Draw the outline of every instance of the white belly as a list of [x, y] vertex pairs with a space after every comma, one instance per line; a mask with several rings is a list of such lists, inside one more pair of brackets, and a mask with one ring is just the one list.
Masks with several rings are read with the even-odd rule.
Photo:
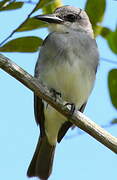
[[[92, 67], [82, 63], [82, 61], [77, 61], [73, 64], [72, 65], [67, 62], [64, 63], [64, 64], [53, 67], [51, 70], [46, 73], [46, 77], [45, 74], [45, 72], [41, 77], [42, 81], [46, 83], [46, 85], [50, 88], [54, 88], [56, 91], [61, 93], [63, 100], [65, 100], [67, 102], [74, 103], [77, 109], [78, 108], [79, 109], [87, 100], [89, 96], [92, 89], [95, 77], [95, 72], [90, 68]], [[57, 138], [58, 132], [61, 126], [67, 119], [65, 118], [54, 109], [50, 106], [47, 107], [49, 108], [45, 108], [45, 125], [46, 133], [51, 144], [55, 144], [57, 140]]]

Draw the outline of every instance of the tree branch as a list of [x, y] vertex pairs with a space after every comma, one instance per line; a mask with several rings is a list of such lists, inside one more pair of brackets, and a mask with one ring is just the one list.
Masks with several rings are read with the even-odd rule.
[[35, 93], [35, 94], [43, 99], [58, 111], [66, 117], [70, 121], [81, 129], [88, 133], [98, 141], [105, 145], [107, 147], [114, 152], [117, 153], [117, 138], [113, 136], [105, 130], [92, 121], [82, 113], [76, 110], [72, 116], [71, 115], [69, 108], [63, 105], [63, 101], [58, 99], [56, 103], [53, 98], [52, 99], [51, 94], [47, 88], [48, 87], [43, 86], [39, 81], [21, 68], [9, 59], [6, 57], [2, 55], [0, 55], [0, 68], [1, 68], [5, 71], [23, 84]]

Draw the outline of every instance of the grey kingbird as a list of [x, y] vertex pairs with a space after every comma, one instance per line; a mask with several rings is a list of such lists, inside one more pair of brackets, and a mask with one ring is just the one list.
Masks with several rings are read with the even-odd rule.
[[[75, 108], [83, 112], [85, 106], [94, 84], [95, 78], [96, 73], [99, 60], [99, 55], [96, 43], [93, 32], [92, 26], [88, 17], [85, 11], [71, 6], [64, 6], [56, 9], [53, 14], [41, 15], [36, 16], [37, 19], [47, 22], [50, 26], [49, 28], [51, 31], [44, 41], [42, 45], [35, 69], [35, 77], [38, 79], [50, 89], [60, 93], [65, 102], [69, 103], [74, 104]], [[42, 180], [47, 180], [51, 173], [56, 143], [61, 141], [61, 140], [67, 131], [72, 125], [66, 118], [49, 105], [40, 98], [35, 95], [34, 98], [34, 104], [35, 118], [37, 123], [40, 127], [40, 135], [38, 143], [27, 173], [28, 177], [38, 177]]]

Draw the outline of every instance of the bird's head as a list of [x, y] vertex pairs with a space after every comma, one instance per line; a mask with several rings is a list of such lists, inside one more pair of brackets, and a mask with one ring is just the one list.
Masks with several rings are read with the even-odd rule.
[[63, 6], [56, 9], [53, 14], [39, 15], [34, 17], [38, 19], [46, 22], [49, 23], [49, 27], [51, 31], [58, 32], [66, 32], [72, 30], [77, 31], [81, 31], [86, 32], [93, 37], [93, 32], [91, 24], [89, 19], [88, 16], [85, 11], [79, 8], [77, 8], [70, 6]]

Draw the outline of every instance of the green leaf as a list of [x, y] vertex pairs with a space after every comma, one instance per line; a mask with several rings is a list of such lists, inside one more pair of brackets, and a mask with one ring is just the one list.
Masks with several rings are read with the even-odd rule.
[[8, 5], [10, 0], [4, 0], [0, 2], [0, 9], [5, 6]]
[[38, 51], [39, 47], [42, 43], [42, 39], [35, 36], [26, 36], [28, 37], [23, 37], [14, 39], [10, 41], [1, 47], [0, 46], [0, 51], [3, 52], [34, 52]]
[[117, 54], [117, 28], [114, 33], [113, 31], [112, 33], [112, 30], [106, 27], [96, 26], [98, 27], [102, 27], [98, 29], [101, 30], [97, 32], [97, 30], [96, 33], [97, 33], [96, 36], [99, 35], [100, 35], [107, 40], [107, 42], [111, 50], [116, 54]]
[[102, 37], [106, 39], [107, 39], [111, 32], [112, 32], [109, 28], [105, 27], [102, 27], [101, 34]]
[[[0, 8], [0, 11], [13, 10], [14, 10], [18, 9], [22, 7], [24, 3], [22, 2], [13, 2], [9, 4], [7, 6], [7, 3], [5, 7], [5, 3], [3, 7], [2, 5], [2, 8]], [[2, 1], [1, 3], [0, 1], [0, 6], [1, 6]]]
[[102, 28], [104, 27], [96, 25], [95, 26], [94, 28], [93, 26], [94, 34], [95, 38], [96, 37], [101, 34]]
[[108, 84], [109, 90], [111, 101], [114, 107], [117, 108], [117, 69], [113, 69], [109, 72], [108, 77]]
[[115, 32], [111, 32], [107, 38], [108, 44], [111, 50], [116, 54], [117, 54], [117, 30], [116, 28]]
[[107, 40], [108, 37], [111, 32], [112, 32], [109, 28], [100, 26], [98, 25], [97, 24], [94, 28], [94, 33], [96, 38], [99, 34], [100, 35]]
[[99, 34], [100, 35], [104, 38], [107, 39], [111, 32], [112, 32], [109, 28], [100, 26], [98, 25], [96, 25], [94, 29], [95, 36], [96, 38]]
[[39, 28], [47, 27], [48, 25], [48, 24], [44, 22], [34, 18], [30, 18], [25, 22], [26, 23], [22, 25], [17, 31], [18, 32], [26, 31], [33, 30]]
[[52, 1], [50, 2], [52, 3], [49, 3], [45, 6], [41, 9], [43, 9], [43, 13], [45, 14], [49, 14], [53, 12], [57, 7], [63, 6], [62, 1], [63, 0], [54, 0]]
[[94, 1], [90, 0], [87, 0], [86, 4], [85, 9], [90, 19], [91, 23], [93, 26], [94, 27], [97, 23], [101, 23], [103, 19], [106, 5], [106, 0], [92, 0]]
[[40, 0], [38, 3], [37, 7], [35, 8], [34, 12], [38, 10], [39, 9], [40, 9], [49, 4], [53, 2], [51, 1], [55, 1], [53, 0]]
[[111, 123], [112, 124], [117, 124], [117, 118], [116, 118], [112, 120]]

